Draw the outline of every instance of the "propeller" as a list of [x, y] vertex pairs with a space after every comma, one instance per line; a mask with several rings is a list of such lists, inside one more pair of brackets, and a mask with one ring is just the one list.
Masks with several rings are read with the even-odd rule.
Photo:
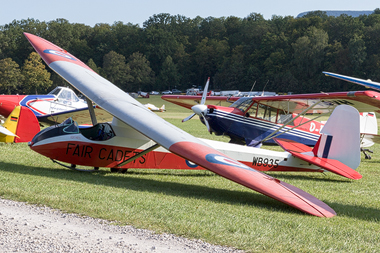
[[208, 89], [210, 78], [211, 77], [209, 77], [206, 83], [202, 96], [200, 104], [195, 105], [191, 107], [191, 108], [194, 113], [182, 120], [182, 122], [185, 122], [189, 120], [195, 116], [196, 115], [198, 115], [200, 117], [202, 117], [209, 132], [211, 132], [211, 129], [208, 122], [205, 117], [205, 116], [207, 113], [207, 105], [205, 105]]

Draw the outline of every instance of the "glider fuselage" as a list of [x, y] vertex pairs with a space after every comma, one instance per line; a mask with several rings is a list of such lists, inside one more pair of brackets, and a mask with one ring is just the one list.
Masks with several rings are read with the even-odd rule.
[[[180, 157], [172, 153], [161, 147], [142, 156], [131, 162], [119, 167], [120, 164], [137, 154], [156, 144], [136, 131], [115, 119], [111, 122], [98, 124], [92, 127], [84, 128], [80, 128], [71, 120], [63, 122], [62, 124], [52, 126], [43, 130], [33, 138], [29, 145], [35, 151], [54, 160], [77, 165], [96, 167], [105, 167], [126, 169], [131, 168], [174, 169], [203, 169], [203, 168]], [[209, 145], [221, 152], [228, 155], [246, 165], [260, 171], [313, 171], [324, 172], [321, 168], [308, 163], [292, 156], [287, 152], [282, 152], [267, 150], [221, 142], [202, 139]]]

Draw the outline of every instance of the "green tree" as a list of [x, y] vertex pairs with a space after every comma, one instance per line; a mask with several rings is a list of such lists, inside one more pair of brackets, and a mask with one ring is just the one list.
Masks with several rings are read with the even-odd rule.
[[40, 56], [36, 52], [32, 52], [27, 59], [24, 64], [22, 68], [21, 72], [24, 77], [24, 83], [23, 85], [25, 93], [34, 93], [36, 94], [41, 93], [46, 94], [48, 90], [53, 83], [50, 79], [50, 73], [45, 69], [45, 65], [43, 64]]
[[224, 89], [232, 89], [249, 90], [252, 84], [250, 80], [246, 80], [247, 76], [248, 76], [246, 68], [244, 62], [244, 56], [243, 47], [239, 46], [234, 49], [231, 57], [226, 58], [224, 62], [222, 67], [216, 73], [214, 78], [215, 82], [218, 86], [213, 88]]
[[161, 90], [166, 89], [180, 88], [179, 85], [180, 76], [178, 72], [176, 64], [174, 64], [171, 57], [167, 56], [163, 64], [162, 63], [162, 68], [159, 75], [157, 79], [159, 89]]
[[10, 58], [7, 58], [0, 60], [0, 87], [2, 88], [2, 92], [5, 93], [5, 92], [10, 95], [13, 92], [17, 92], [19, 87], [21, 86], [21, 83], [23, 79], [23, 77], [19, 68], [19, 65]]
[[222, 68], [226, 57], [228, 57], [229, 51], [229, 46], [227, 40], [221, 40], [221, 41], [214, 39], [204, 38], [197, 46], [192, 56], [196, 67], [197, 65], [198, 80], [194, 83], [202, 83], [204, 79], [210, 76], [214, 76], [217, 71]]
[[359, 71], [361, 69], [362, 65], [366, 59], [367, 56], [365, 43], [362, 38], [355, 35], [348, 43], [349, 55], [353, 71], [353, 75], [360, 74]]
[[103, 63], [103, 74], [105, 78], [119, 87], [119, 88], [124, 89], [126, 88], [126, 84], [127, 82], [131, 82], [134, 78], [130, 75], [130, 71], [129, 66], [126, 65], [125, 58], [123, 55], [119, 54], [114, 51], [112, 51], [105, 55], [104, 54]]
[[299, 38], [296, 42], [292, 44], [294, 51], [294, 62], [297, 68], [297, 74], [301, 77], [305, 78], [305, 80], [313, 76], [318, 72], [319, 73], [325, 54], [325, 50], [328, 45], [328, 36], [326, 32], [320, 29], [314, 28], [316, 27], [311, 27], [308, 31], [307, 35]]
[[100, 73], [99, 69], [92, 58], [90, 58], [87, 63], [88, 66], [97, 73], [99, 74]]
[[359, 18], [355, 18], [351, 16], [345, 15], [341, 15], [341, 16], [329, 20], [328, 24], [328, 32], [330, 41], [336, 41], [334, 40], [341, 42], [344, 47], [346, 47], [351, 38], [353, 38], [355, 34], [356, 35], [360, 37], [361, 37], [364, 31], [364, 24]]
[[130, 75], [132, 76], [131, 80], [128, 83], [128, 90], [144, 90], [148, 91], [148, 90], [152, 89], [152, 86], [155, 80], [154, 73], [150, 66], [149, 62], [143, 54], [139, 52], [135, 52], [128, 58], [127, 63], [127, 67], [130, 71]]

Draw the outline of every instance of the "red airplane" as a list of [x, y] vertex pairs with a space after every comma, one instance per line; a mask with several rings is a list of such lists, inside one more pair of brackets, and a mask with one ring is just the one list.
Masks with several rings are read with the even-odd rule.
[[[357, 180], [362, 176], [354, 170], [360, 165], [359, 138], [359, 115], [356, 109], [349, 106], [338, 107], [332, 117], [326, 124], [318, 145], [313, 149], [304, 145], [284, 140], [277, 140], [288, 152], [276, 152], [250, 148], [232, 144], [207, 142], [196, 138], [162, 119], [124, 92], [100, 76], [71, 54], [50, 42], [31, 34], [25, 33], [29, 41], [47, 64], [51, 68], [97, 105], [114, 116], [111, 123], [93, 123], [93, 127], [81, 129], [70, 119], [60, 125], [52, 126], [43, 130], [35, 136], [30, 144], [31, 149], [52, 159], [77, 165], [97, 167], [108, 167], [116, 169], [145, 167], [156, 168], [195, 168], [202, 167], [228, 179], [296, 208], [306, 213], [321, 217], [331, 217], [336, 215], [335, 211], [313, 196], [293, 186], [262, 173], [253, 168], [264, 167], [299, 170], [308, 169], [327, 170]], [[341, 131], [340, 124], [350, 124], [346, 131]], [[230, 154], [240, 161], [229, 157]], [[212, 147], [218, 145], [218, 150]]]

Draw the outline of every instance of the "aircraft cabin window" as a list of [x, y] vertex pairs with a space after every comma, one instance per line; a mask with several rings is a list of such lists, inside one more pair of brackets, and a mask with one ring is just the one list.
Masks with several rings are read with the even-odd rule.
[[256, 117], [257, 107], [257, 103], [254, 103], [249, 109], [246, 114], [247, 117]]
[[242, 111], [243, 112], [245, 112], [249, 106], [250, 106], [252, 102], [252, 98], [240, 98], [240, 99], [235, 102], [235, 103], [230, 106], [233, 107], [234, 107]]
[[113, 138], [115, 135], [115, 133], [112, 128], [108, 123], [100, 123], [88, 128], [80, 129], [81, 134], [85, 137], [92, 140], [103, 141]]
[[[278, 118], [277, 123], [284, 124], [285, 124], [291, 120], [293, 118], [292, 114], [287, 113], [283, 110], [279, 110]], [[289, 124], [292, 125], [294, 125], [294, 123]]]
[[273, 122], [275, 123], [277, 119], [277, 109], [272, 107], [260, 104], [259, 105], [257, 111], [257, 118], [258, 118]]
[[52, 95], [53, 95], [57, 96], [61, 90], [61, 88], [60, 87], [56, 87], [56, 88], [52, 90], [52, 91], [47, 94]]
[[72, 102], [79, 102], [79, 99], [75, 93], [73, 91], [72, 96]]
[[240, 108], [240, 106], [248, 101], [252, 102], [250, 101], [252, 100], [251, 98], [243, 97], [244, 98], [240, 98], [231, 105], [230, 107], [236, 108]]

